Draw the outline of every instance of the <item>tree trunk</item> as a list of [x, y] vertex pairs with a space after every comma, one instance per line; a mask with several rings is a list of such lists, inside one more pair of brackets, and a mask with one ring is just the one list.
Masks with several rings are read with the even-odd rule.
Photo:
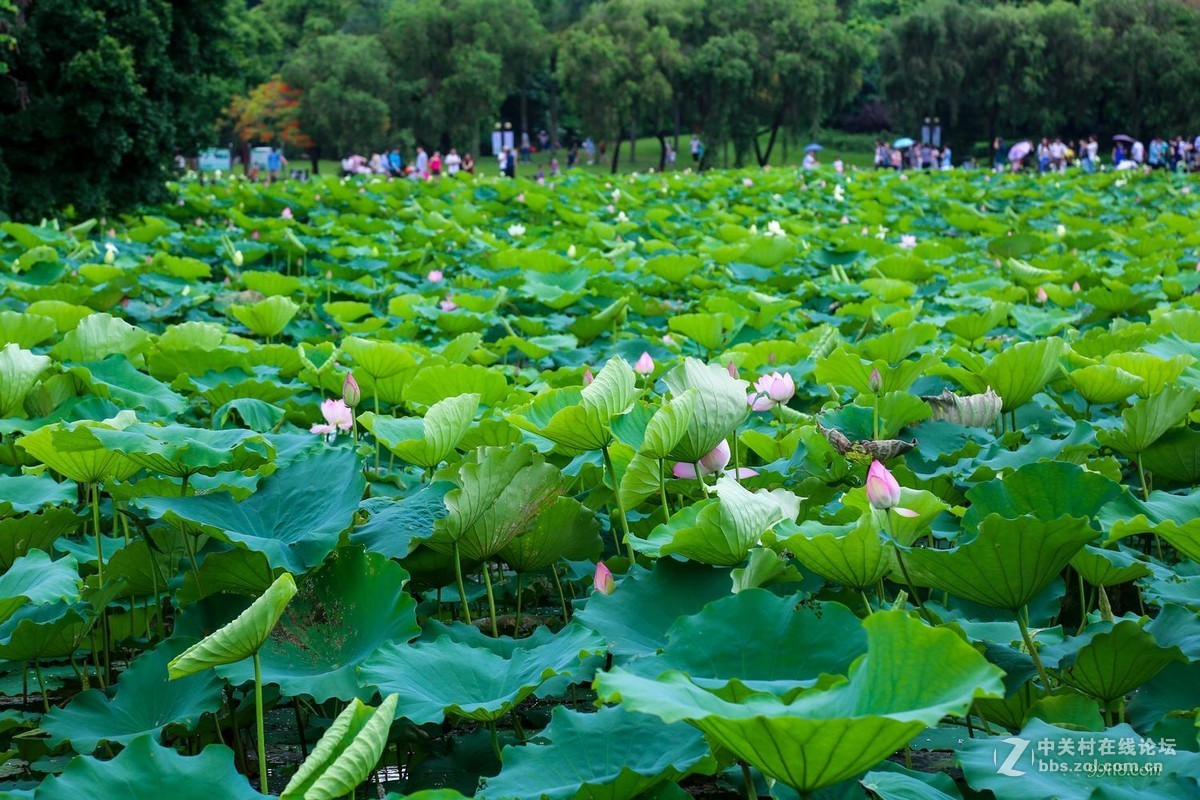
[[633, 113], [630, 128], [630, 159], [631, 163], [636, 162], [636, 146], [638, 135], [638, 110], [636, 102], [633, 108]]
[[[771, 156], [781, 124], [781, 119], [778, 113], [773, 121], [767, 146], [765, 156], [760, 157], [759, 162], [760, 167], [766, 166], [770, 161]], [[756, 150], [758, 143], [756, 137]]]
[[[522, 88], [519, 93], [520, 103], [520, 116], [521, 134], [529, 134], [528, 115], [528, 100], [526, 91]], [[519, 136], [516, 142], [519, 148], [521, 141]]]
[[615, 175], [618, 171], [620, 150], [622, 138], [620, 125], [618, 125], [614, 143], [611, 167], [611, 173]]
[[559, 115], [558, 103], [559, 101], [557, 84], [553, 77], [553, 66], [552, 68], [549, 88], [550, 122], [550, 145], [552, 153], [558, 144]]
[[319, 145], [314, 145], [310, 152], [310, 157], [312, 170], [312, 174], [315, 176], [319, 174], [319, 162], [321, 153], [321, 149]]
[[660, 130], [658, 134], [658, 138], [660, 145], [659, 173], [665, 172], [666, 166], [667, 137], [665, 130]]
[[681, 112], [678, 100], [674, 105], [674, 142], [673, 147], [677, 154], [679, 150], [681, 123]]

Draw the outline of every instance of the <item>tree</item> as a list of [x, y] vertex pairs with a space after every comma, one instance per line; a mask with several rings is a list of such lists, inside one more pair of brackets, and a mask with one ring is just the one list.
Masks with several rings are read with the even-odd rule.
[[277, 78], [254, 87], [248, 94], [235, 96], [227, 112], [232, 122], [235, 134], [244, 142], [278, 143], [290, 147], [307, 151], [314, 146], [313, 140], [301, 130], [300, 115], [303, 92]]
[[16, 216], [32, 218], [72, 206], [75, 212], [87, 214], [125, 207], [163, 195], [167, 168], [176, 149], [216, 136], [214, 123], [229, 96], [228, 85], [235, 71], [224, 22], [229, 6], [221, 2], [146, 0], [40, 0], [23, 5], [6, 27], [13, 44], [7, 52], [7, 74], [0, 84], [0, 206]]
[[358, 150], [377, 151], [387, 146], [386, 137], [391, 126], [389, 103], [383, 98], [393, 84], [386, 52], [375, 36], [358, 36], [340, 33], [320, 36], [295, 51], [282, 72], [283, 80], [303, 91], [299, 117], [301, 129], [313, 138], [317, 150], [326, 148], [342, 154]]

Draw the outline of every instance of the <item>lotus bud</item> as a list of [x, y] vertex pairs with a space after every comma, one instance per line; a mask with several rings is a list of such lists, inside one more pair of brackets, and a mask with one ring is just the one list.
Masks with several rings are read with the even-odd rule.
[[585, 370], [583, 374], [583, 385], [586, 386], [592, 384], [595, 378], [593, 373], [590, 367], [585, 367]]
[[332, 270], [327, 270], [326, 275], [327, 276], [325, 276], [327, 280], [331, 280], [333, 279], [333, 275]]
[[110, 242], [105, 244], [105, 250], [104, 263], [110, 265], [114, 263], [117, 250], [116, 246]]
[[593, 583], [595, 590], [605, 595], [610, 595], [616, 590], [615, 581], [612, 573], [603, 562], [599, 562], [596, 567], [594, 574]]
[[290, 207], [285, 207], [281, 213], [281, 218], [287, 220], [292, 220], [294, 217], [293, 213]]
[[1079, 282], [1075, 281], [1072, 285], [1072, 292], [1077, 293], [1081, 291], [1081, 287]]
[[882, 377], [878, 369], [874, 367], [868, 379], [868, 385], [869, 391], [873, 394], [878, 394], [882, 388]]
[[885, 466], [880, 461], [873, 461], [869, 469], [866, 481], [866, 492], [871, 507], [880, 510], [885, 510], [895, 507], [900, 502], [901, 494], [901, 488], [895, 478]]
[[361, 391], [359, 386], [352, 373], [348, 373], [343, 384], [343, 398], [347, 406], [353, 409], [358, 406], [361, 400]]
[[633, 370], [638, 374], [642, 376], [647, 376], [654, 372], [655, 366], [654, 361], [648, 352], [644, 351], [634, 365]]
[[434, 269], [428, 272], [427, 276], [427, 280], [432, 283], [439, 283], [443, 281], [444, 275], [442, 271]]
[[1048, 299], [1048, 295], [1044, 287], [1039, 286], [1038, 290], [1036, 295], [1038, 303], [1045, 303]]
[[235, 250], [232, 258], [233, 262], [236, 267], [241, 267], [244, 262], [244, 256], [242, 250]]
[[576, 246], [573, 244], [568, 247], [567, 256], [570, 258], [575, 258], [577, 253]]
[[735, 379], [735, 380], [739, 378], [739, 373], [737, 365], [733, 361], [729, 361], [727, 365], [727, 370], [730, 376]]

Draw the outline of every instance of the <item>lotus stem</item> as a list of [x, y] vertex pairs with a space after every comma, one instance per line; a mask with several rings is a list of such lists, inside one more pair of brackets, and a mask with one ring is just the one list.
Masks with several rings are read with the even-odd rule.
[[38, 659], [33, 660], [34, 671], [37, 678], [42, 698], [45, 713], [50, 713], [50, 704], [48, 699], [48, 695]]
[[265, 750], [265, 730], [262, 691], [261, 665], [259, 654], [256, 650], [253, 656], [253, 660], [255, 683], [255, 700], [257, 745], [257, 755], [260, 783], [259, 789], [261, 794], [268, 795], [268, 774]]
[[1140, 452], [1136, 454], [1136, 463], [1138, 470], [1143, 496], [1143, 500], [1148, 500], [1149, 491], [1148, 484], [1143, 466], [1142, 455]]
[[495, 719], [488, 722], [490, 733], [493, 752], [499, 764], [501, 761], [501, 751], [499, 742], [498, 732]]
[[880, 436], [879, 413], [879, 393], [873, 393], [873, 440], [879, 440]]
[[740, 762], [741, 770], [748, 800], [757, 800], [758, 795], [755, 786], [752, 774], [748, 765], [744, 762]]
[[[632, 547], [630, 531], [623, 504], [620, 498], [620, 493], [618, 478], [607, 446], [602, 447], [602, 453], [606, 470], [612, 480], [613, 486], [613, 504], [617, 511], [628, 555], [631, 563], [635, 561], [635, 555]], [[621, 550], [620, 543], [616, 541], [616, 535], [614, 530], [614, 541], [618, 554]]]
[[[379, 397], [378, 394], [379, 389], [377, 377], [375, 380], [373, 395], [374, 412], [376, 419], [380, 413]], [[375, 457], [375, 472], [380, 473], [380, 461], [379, 442], [378, 435], [374, 437]]]
[[90, 486], [91, 490], [93, 525], [93, 532], [96, 538], [96, 549], [98, 561], [97, 567], [98, 587], [101, 591], [104, 586], [104, 572], [103, 574], [104, 561], [102, 549], [102, 533], [100, 527], [100, 510], [99, 506], [100, 500], [99, 485], [95, 483]]
[[522, 591], [523, 575], [517, 572], [516, 579], [517, 583], [516, 594], [516, 606], [514, 630], [514, 639], [519, 638], [520, 634], [522, 610]]
[[494, 639], [499, 637], [498, 633], [497, 618], [493, 591], [492, 580], [490, 574], [490, 566], [485, 562], [483, 566], [483, 574], [487, 594], [492, 633]]
[[665, 463], [663, 459], [659, 459], [659, 488], [660, 500], [662, 507], [664, 517], [664, 521], [669, 523], [670, 519], [670, 512], [667, 495], [665, 488]]
[[456, 541], [453, 547], [453, 551], [455, 567], [456, 585], [460, 598], [464, 614], [465, 620], [467, 624], [471, 624], [471, 619], [469, 607], [467, 600], [464, 581], [462, 576], [461, 557], [458, 543]]
[[868, 598], [864, 590], [860, 588], [860, 595], [863, 602], [867, 617], [874, 613]]
[[560, 600], [564, 625], [569, 624], [569, 615], [568, 608], [560, 579], [558, 573], [556, 564], [552, 564], [551, 568], [554, 581]]
[[1051, 690], [1051, 686], [1048, 675], [1038, 653], [1035, 645], [1030, 634], [1029, 629], [1024, 617], [1026, 609], [1023, 609], [1016, 614], [1019, 628], [1026, 647], [1033, 661], [1043, 685], [1045, 691], [1048, 695]]

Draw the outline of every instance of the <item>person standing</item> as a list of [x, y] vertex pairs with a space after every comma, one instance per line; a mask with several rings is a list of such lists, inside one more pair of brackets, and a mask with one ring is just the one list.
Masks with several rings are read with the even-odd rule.
[[1066, 147], [1061, 138], [1062, 137], [1056, 137], [1049, 147], [1049, 169], [1061, 172], [1065, 171], [1066, 161]]
[[462, 165], [462, 159], [457, 153], [456, 149], [451, 148], [444, 161], [445, 169], [448, 175], [453, 176], [457, 174], [460, 170]]
[[1130, 151], [1130, 159], [1137, 164], [1140, 165], [1144, 163], [1146, 158], [1146, 149], [1144, 144], [1139, 140], [1135, 140], [1132, 145]]
[[1098, 165], [1098, 159], [1099, 147], [1096, 135], [1094, 134], [1089, 136], [1087, 142], [1082, 146], [1083, 156], [1083, 169], [1085, 173], [1090, 174], [1094, 173]]
[[702, 145], [700, 137], [696, 134], [693, 134], [690, 141], [690, 149], [693, 160], [693, 168], [699, 169], [702, 150]]
[[398, 148], [393, 147], [389, 153], [387, 159], [389, 172], [394, 177], [403, 177], [403, 161]]
[[439, 151], [435, 151], [429, 162], [429, 167], [430, 177], [435, 178], [440, 178], [443, 164], [442, 156]]
[[462, 159], [462, 170], [469, 174], [474, 175], [475, 165], [474, 160], [471, 154], [467, 152]]
[[418, 146], [414, 165], [417, 175], [422, 178], [427, 176], [428, 164], [429, 159], [427, 154], [423, 147]]
[[510, 178], [515, 178], [516, 172], [516, 162], [517, 156], [513, 149], [506, 147], [502, 154], [502, 174], [506, 177]]
[[1007, 159], [1007, 154], [1004, 147], [1005, 143], [1003, 138], [998, 136], [993, 140], [993, 167], [995, 171], [1000, 172], [1004, 171]]

